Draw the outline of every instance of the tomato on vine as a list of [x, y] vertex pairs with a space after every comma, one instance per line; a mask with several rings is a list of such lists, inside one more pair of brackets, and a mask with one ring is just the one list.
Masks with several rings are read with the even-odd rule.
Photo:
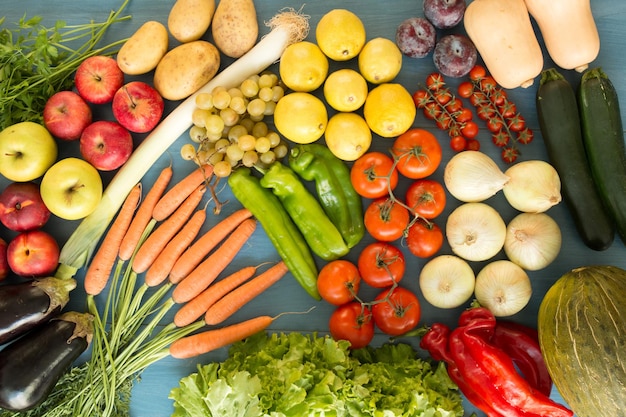
[[382, 331], [388, 335], [393, 336], [398, 336], [406, 333], [414, 328], [418, 325], [421, 315], [421, 309], [419, 301], [416, 295], [412, 291], [400, 286], [382, 291], [375, 299], [375, 303], [372, 306], [372, 314], [375, 325]]
[[366, 229], [374, 239], [382, 241], [393, 241], [402, 237], [407, 229], [410, 219], [410, 214], [406, 207], [391, 198], [384, 197], [372, 201], [365, 211], [364, 216], [364, 223]]
[[365, 347], [372, 341], [374, 334], [374, 322], [369, 308], [356, 301], [352, 301], [336, 308], [329, 320], [329, 331], [334, 340], [346, 340], [350, 342], [350, 349], [356, 349]]
[[433, 219], [441, 214], [445, 208], [446, 204], [446, 195], [444, 186], [438, 181], [431, 179], [420, 179], [415, 181], [408, 187], [405, 198], [406, 205], [416, 214], [426, 219]]
[[480, 65], [476, 65], [470, 70], [469, 74], [469, 78], [474, 81], [480, 80], [480, 79], [485, 77], [486, 75], [486, 69]]
[[359, 290], [361, 279], [357, 266], [348, 260], [338, 259], [329, 262], [322, 267], [318, 275], [317, 286], [319, 292], [322, 299], [331, 304], [336, 305], [341, 305], [354, 300]]
[[363, 281], [372, 287], [377, 288], [382, 288], [390, 286], [401, 281], [405, 273], [406, 264], [403, 252], [396, 246], [388, 242], [376, 241], [366, 246], [359, 255], [357, 265], [360, 275]]
[[450, 139], [450, 146], [452, 150], [456, 152], [460, 152], [466, 149], [467, 141], [463, 136], [457, 135], [459, 136], [455, 136]]
[[414, 179], [427, 177], [433, 173], [438, 168], [442, 158], [442, 150], [438, 140], [434, 135], [426, 130], [414, 127], [396, 138], [392, 147], [391, 152], [397, 160], [396, 169], [403, 175], [408, 178]]
[[394, 166], [394, 162], [391, 156], [381, 152], [368, 152], [357, 159], [354, 163], [351, 169], [351, 182], [357, 193], [363, 197], [368, 198], [379, 198], [389, 194], [389, 189], [393, 190], [397, 186], [398, 180], [398, 173]]
[[409, 228], [406, 240], [408, 248], [413, 255], [422, 258], [427, 258], [433, 256], [442, 248], [444, 240], [443, 232], [437, 224], [431, 221], [427, 221], [422, 219], [417, 219]]

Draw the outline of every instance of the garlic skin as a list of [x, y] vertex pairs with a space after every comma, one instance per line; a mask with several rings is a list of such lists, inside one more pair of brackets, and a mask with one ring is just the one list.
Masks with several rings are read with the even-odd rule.
[[425, 264], [422, 269], [419, 276], [419, 285], [423, 296], [430, 304], [436, 307], [446, 309], [458, 307], [468, 301], [474, 292], [475, 282], [475, 275], [470, 265], [464, 260], [459, 257], [452, 255], [441, 255], [432, 259]]
[[524, 269], [530, 271], [540, 270], [546, 267], [554, 261], [560, 252], [562, 241], [562, 236], [561, 231], [557, 223], [548, 215], [544, 213], [521, 213], [509, 222], [504, 246], [504, 250], [507, 256], [510, 260]]
[[532, 293], [532, 289], [530, 279], [526, 272], [518, 265], [508, 260], [498, 260], [488, 264], [476, 275], [475, 292], [476, 299], [480, 305], [487, 308], [497, 317], [503, 317], [510, 316], [519, 312], [527, 305], [530, 300]]
[[449, 215], [446, 226], [446, 237], [453, 252], [464, 259], [471, 261], [483, 261], [492, 258], [503, 248], [506, 234], [506, 224], [498, 212], [486, 203], [464, 203], [458, 207]]
[[487, 155], [479, 151], [470, 151], [468, 150], [455, 154], [446, 165], [444, 172], [444, 182], [448, 191], [456, 198], [463, 202], [480, 202], [485, 200], [499, 192], [509, 180], [509, 177], [502, 172], [493, 159]]
[[517, 163], [506, 170], [505, 174], [510, 178], [503, 188], [503, 192], [506, 199], [512, 207], [522, 212], [540, 213], [546, 211], [553, 206], [561, 202], [562, 198], [561, 193], [561, 183], [560, 178], [555, 168], [547, 162], [540, 160], [530, 160]]

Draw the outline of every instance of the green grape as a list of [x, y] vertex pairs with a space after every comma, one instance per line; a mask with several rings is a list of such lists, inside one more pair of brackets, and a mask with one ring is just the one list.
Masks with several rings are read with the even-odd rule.
[[271, 73], [264, 73], [259, 77], [258, 84], [261, 89], [266, 88], [270, 88], [274, 86], [275, 82], [275, 80]]
[[229, 107], [237, 113], [237, 114], [242, 115], [247, 111], [247, 101], [245, 98], [241, 97], [232, 97], [230, 103]]
[[269, 151], [261, 153], [259, 157], [259, 159], [263, 164], [268, 165], [269, 165], [276, 161], [277, 157], [274, 151], [270, 150]]
[[227, 147], [226, 152], [226, 156], [229, 160], [238, 162], [242, 159], [244, 152], [239, 146], [239, 145], [235, 143], [232, 143]]
[[272, 101], [267, 101], [266, 104], [264, 112], [264, 116], [270, 116], [274, 114], [276, 106], [276, 102]]
[[200, 93], [196, 96], [195, 103], [198, 108], [205, 110], [209, 110], [213, 108], [213, 100], [212, 95], [213, 94], [209, 93], [204, 92], [206, 93]]
[[207, 130], [203, 127], [198, 126], [194, 124], [190, 129], [189, 131], [189, 135], [192, 141], [198, 143], [200, 143], [207, 138], [206, 131]]
[[211, 92], [211, 94], [215, 95], [216, 94], [222, 91], [227, 91], [227, 89], [223, 86], [215, 86]]
[[193, 125], [200, 127], [205, 127], [206, 119], [206, 118], [212, 114], [214, 113], [210, 111], [210, 110], [197, 108], [193, 110], [192, 115], [192, 121]]
[[239, 88], [235, 87], [234, 87], [227, 90], [231, 97], [231, 99], [237, 97], [244, 98], [244, 96], [242, 92]]
[[226, 108], [230, 105], [231, 97], [227, 90], [222, 90], [213, 94], [213, 106], [218, 109], [221, 110]]
[[241, 125], [245, 127], [247, 132], [251, 132], [254, 126], [255, 122], [256, 121], [252, 120], [248, 115], [248, 117], [242, 118], [239, 123]]
[[195, 146], [189, 143], [185, 143], [181, 148], [180, 151], [181, 157], [185, 160], [192, 160], [196, 158], [196, 151]]
[[251, 98], [256, 96], [257, 95], [259, 90], [259, 86], [257, 82], [254, 80], [249, 78], [243, 81], [240, 86], [240, 89], [245, 97]]
[[273, 92], [271, 87], [264, 87], [259, 90], [258, 94], [258, 98], [259, 98], [266, 102], [271, 101], [272, 101], [273, 97]]
[[217, 163], [223, 160], [224, 156], [224, 154], [214, 149], [212, 153], [209, 153], [207, 160], [208, 163], [214, 166]]
[[265, 136], [267, 137], [270, 142], [271, 149], [277, 146], [281, 143], [281, 139], [279, 134], [277, 132], [273, 131], [269, 131]]
[[256, 137], [266, 136], [269, 131], [269, 129], [266, 123], [262, 121], [260, 121], [255, 123], [252, 129], [251, 134]]
[[247, 150], [249, 151], [244, 152], [242, 159], [242, 164], [247, 167], [251, 167], [255, 165], [258, 161], [259, 158], [257, 152], [252, 150]]
[[228, 177], [230, 175], [232, 171], [232, 167], [230, 163], [226, 160], [222, 160], [212, 165], [214, 166], [213, 167], [213, 171], [216, 176], [222, 178]]
[[211, 114], [206, 117], [205, 121], [204, 126], [207, 132], [207, 135], [217, 135], [217, 134], [221, 135], [224, 129], [225, 124], [223, 119], [217, 114]]
[[248, 114], [252, 117], [261, 116], [263, 115], [265, 110], [266, 104], [264, 101], [258, 98], [255, 98], [248, 103], [247, 110]]
[[288, 151], [289, 150], [287, 145], [285, 142], [281, 142], [280, 144], [272, 148], [273, 153], [274, 152], [277, 159], [281, 159], [285, 157], [287, 155]]
[[225, 108], [225, 109], [220, 110], [220, 116], [223, 120], [224, 121], [225, 127], [231, 127], [237, 124], [239, 120], [240, 116], [233, 109], [229, 108]]
[[249, 118], [252, 120], [250, 121], [257, 122], [262, 121], [265, 117], [264, 113], [259, 115], [249, 115]]
[[220, 153], [225, 153], [227, 148], [230, 144], [230, 141], [227, 139], [223, 138], [216, 141], [215, 146], [216, 151]]
[[237, 124], [237, 125], [231, 127], [229, 131], [227, 136], [230, 141], [238, 141], [241, 136], [248, 134], [248, 130], [242, 125], [241, 124]]
[[250, 151], [255, 149], [257, 139], [252, 135], [248, 134], [244, 134], [239, 137], [237, 141], [239, 148], [243, 150], [244, 151]]
[[280, 100], [284, 95], [285, 92], [283, 87], [279, 85], [275, 85], [277, 86], [272, 87], [273, 95], [272, 101], [276, 102]]
[[207, 132], [207, 141], [214, 143], [223, 138], [223, 136], [222, 132], [210, 133]]
[[267, 152], [271, 149], [270, 144], [270, 142], [268, 138], [263, 136], [264, 137], [258, 137], [256, 140], [255, 150], [259, 153], [263, 154], [263, 153]]

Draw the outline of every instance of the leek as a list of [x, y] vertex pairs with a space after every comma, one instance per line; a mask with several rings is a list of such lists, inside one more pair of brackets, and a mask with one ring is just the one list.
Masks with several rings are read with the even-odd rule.
[[60, 278], [73, 277], [79, 269], [87, 263], [104, 233], [133, 186], [137, 184], [156, 161], [176, 140], [192, 126], [192, 114], [195, 108], [196, 96], [204, 92], [210, 92], [217, 86], [229, 88], [235, 87], [249, 77], [260, 73], [279, 60], [286, 47], [293, 43], [303, 40], [308, 34], [309, 29], [308, 16], [292, 9], [284, 9], [265, 24], [272, 30], [248, 52], [218, 74], [199, 90], [187, 98], [162, 121], [145, 139], [113, 178], [103, 193], [101, 201], [93, 213], [84, 218], [62, 248], [56, 276]]

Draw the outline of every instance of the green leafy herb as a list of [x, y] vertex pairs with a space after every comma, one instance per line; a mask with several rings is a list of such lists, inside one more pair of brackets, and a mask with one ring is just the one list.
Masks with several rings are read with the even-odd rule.
[[53, 27], [47, 27], [42, 24], [42, 15], [29, 18], [23, 17], [11, 27], [5, 27], [5, 17], [0, 18], [0, 130], [18, 122], [27, 121], [41, 122], [43, 109], [48, 98], [56, 92], [71, 88], [73, 84], [72, 74], [84, 59], [97, 54], [109, 55], [114, 54], [126, 39], [119, 40], [103, 46], [99, 45], [108, 28], [113, 24], [131, 18], [120, 15], [130, 0], [125, 0], [118, 10], [111, 11], [106, 21], [75, 25], [68, 25], [62, 20], [57, 21]]
[[205, 416], [236, 417], [325, 415], [330, 416], [349, 416], [458, 417], [463, 416], [462, 397], [456, 386], [449, 378], [444, 364], [418, 358], [412, 347], [406, 344], [386, 344], [377, 349], [369, 348], [350, 351], [347, 342], [294, 332], [287, 334], [271, 334], [261, 333], [233, 345], [225, 362], [199, 365], [198, 372], [182, 378], [179, 386], [171, 391], [170, 398], [174, 400], [174, 417], [201, 417]]

